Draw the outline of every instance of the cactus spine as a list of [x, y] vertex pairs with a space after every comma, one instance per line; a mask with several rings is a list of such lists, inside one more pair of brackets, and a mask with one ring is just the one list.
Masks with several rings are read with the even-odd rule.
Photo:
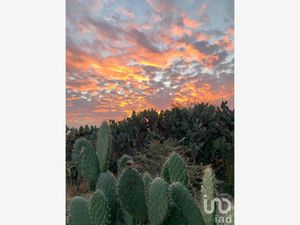
[[[201, 190], [202, 200], [206, 199], [207, 201], [207, 205], [211, 207], [211, 203], [215, 196], [216, 182], [215, 174], [210, 166], [207, 166], [204, 170], [203, 181], [201, 186]], [[205, 214], [204, 218], [205, 220], [207, 225], [215, 225], [215, 218], [216, 212], [209, 214], [203, 213]]]
[[202, 216], [199, 209], [196, 204], [192, 196], [184, 185], [178, 182], [177, 182], [170, 185], [169, 190], [172, 200], [174, 203], [180, 210], [188, 225], [205, 225], [204, 220], [203, 222]]
[[100, 173], [97, 183], [96, 188], [96, 190], [101, 190], [107, 198], [109, 209], [110, 214], [113, 220], [115, 219], [118, 206], [118, 197], [117, 184], [117, 180], [113, 175], [111, 172], [103, 172], [105, 173]]
[[144, 222], [145, 221], [147, 216], [146, 213], [146, 205], [143, 180], [139, 173], [138, 173], [136, 169], [130, 167], [125, 169], [124, 169], [120, 177], [119, 186], [119, 196], [121, 204], [122, 207], [138, 221], [140, 222]]
[[70, 213], [69, 224], [74, 225], [92, 225], [92, 223], [90, 215], [87, 201], [84, 198], [80, 197], [74, 197], [71, 202], [70, 207]]
[[93, 223], [93, 225], [106, 225], [110, 224], [110, 219], [108, 203], [107, 199], [102, 191], [97, 190], [91, 199], [90, 204], [90, 210]]
[[151, 225], [161, 225], [164, 221], [167, 216], [169, 208], [169, 197], [168, 186], [169, 186], [166, 181], [159, 177], [156, 177], [152, 182], [149, 188], [149, 192], [147, 198], [147, 209], [148, 217], [150, 224]]
[[109, 126], [107, 122], [103, 122], [99, 130], [97, 142], [97, 154], [99, 162], [100, 171], [103, 172], [104, 172], [107, 170], [108, 158], [110, 151], [110, 147], [111, 137], [110, 130]]
[[185, 185], [187, 185], [188, 181], [188, 175], [186, 166], [184, 161], [182, 157], [176, 153], [174, 151], [169, 157], [165, 163], [164, 162], [162, 173], [163, 178], [169, 183], [179, 182]]
[[73, 155], [72, 156], [76, 166], [79, 171], [80, 175], [87, 178], [89, 182], [90, 188], [93, 191], [95, 188], [99, 173], [99, 167], [96, 153], [92, 145], [84, 138], [80, 138], [75, 142]]

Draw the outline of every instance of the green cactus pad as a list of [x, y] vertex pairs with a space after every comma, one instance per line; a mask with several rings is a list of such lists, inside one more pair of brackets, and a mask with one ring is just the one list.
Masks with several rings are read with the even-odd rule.
[[101, 190], [105, 195], [108, 201], [110, 212], [112, 218], [115, 218], [117, 210], [118, 204], [118, 195], [117, 184], [117, 180], [111, 172], [103, 172], [105, 173], [100, 173], [97, 183], [96, 188], [96, 190]]
[[132, 168], [127, 168], [125, 169], [124, 169], [120, 177], [119, 186], [119, 195], [122, 207], [137, 220], [141, 222], [145, 221], [146, 219], [146, 205], [143, 180], [142, 178], [136, 169]]
[[187, 184], [188, 180], [188, 174], [186, 166], [184, 161], [182, 157], [176, 153], [174, 151], [169, 157], [165, 163], [164, 162], [162, 173], [163, 178], [169, 183], [172, 183], [179, 182], [185, 185]]
[[87, 178], [89, 182], [90, 186], [90, 189], [93, 191], [95, 187], [98, 178], [99, 172], [99, 167], [96, 153], [92, 145], [84, 138], [80, 138], [75, 142], [73, 155], [72, 156], [76, 166], [81, 176]]
[[179, 208], [188, 225], [205, 225], [201, 214], [199, 209], [196, 204], [192, 196], [184, 185], [178, 182], [177, 182], [170, 185], [169, 190], [173, 203]]
[[161, 225], [164, 221], [168, 214], [169, 206], [169, 196], [168, 187], [169, 187], [168, 183], [161, 178], [157, 176], [152, 182], [149, 188], [149, 191], [147, 199], [147, 208], [148, 218], [151, 225]]
[[126, 225], [135, 225], [137, 224], [135, 220], [132, 215], [131, 215], [124, 209], [122, 209], [124, 221], [125, 221]]
[[90, 210], [93, 223], [93, 225], [106, 225], [111, 224], [110, 221], [109, 208], [107, 199], [102, 191], [97, 190], [92, 197], [90, 201]]
[[144, 177], [143, 175], [143, 180], [145, 189], [145, 193], [148, 194], [148, 191], [152, 181], [153, 180], [151, 176], [148, 172], [145, 172]]
[[[202, 181], [201, 190], [202, 197], [203, 199], [206, 198], [209, 206], [211, 205], [211, 201], [215, 198], [216, 180], [215, 175], [213, 170], [210, 166], [206, 166], [208, 167], [205, 167]], [[211, 214], [204, 214], [204, 219], [207, 225], [216, 225], [215, 218], [216, 212], [215, 212]]]
[[88, 203], [84, 198], [77, 196], [78, 197], [74, 197], [71, 201], [70, 208], [70, 213], [69, 224], [74, 225], [92, 225], [91, 217], [90, 216], [89, 212]]
[[181, 210], [174, 204], [172, 204], [169, 214], [164, 223], [164, 225], [186, 225], [188, 224], [184, 217], [183, 216]]
[[122, 155], [122, 156], [118, 161], [118, 168], [119, 174], [121, 174], [124, 168], [125, 170], [126, 166], [126, 165], [129, 160], [132, 160], [132, 157], [128, 155]]
[[109, 126], [107, 122], [103, 122], [99, 130], [97, 142], [97, 153], [99, 164], [100, 170], [101, 172], [105, 172], [107, 169], [108, 159], [110, 151], [111, 137], [110, 130]]

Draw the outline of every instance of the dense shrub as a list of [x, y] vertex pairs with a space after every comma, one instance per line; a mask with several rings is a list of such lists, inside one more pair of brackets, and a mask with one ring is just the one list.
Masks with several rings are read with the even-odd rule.
[[[208, 104], [198, 104], [191, 107], [187, 107], [183, 108], [177, 107], [159, 112], [152, 109], [139, 112], [133, 112], [131, 116], [121, 121], [117, 122], [113, 120], [109, 121], [112, 138], [112, 150], [109, 164], [109, 168], [113, 173], [117, 173], [117, 160], [124, 154], [140, 157], [149, 150], [150, 143], [156, 142], [163, 143], [171, 138], [178, 141], [184, 148], [184, 156], [188, 158], [192, 165], [206, 165], [211, 164], [215, 170], [217, 178], [221, 181], [220, 187], [224, 189], [227, 193], [233, 194], [233, 188], [234, 178], [233, 174], [234, 168], [234, 111], [228, 108], [226, 101], [219, 106], [215, 106]], [[94, 145], [96, 140], [98, 129], [93, 126], [90, 127], [86, 126], [78, 128], [67, 128], [66, 147], [66, 153], [67, 163], [72, 159], [70, 157], [75, 140], [80, 137], [84, 137]]]

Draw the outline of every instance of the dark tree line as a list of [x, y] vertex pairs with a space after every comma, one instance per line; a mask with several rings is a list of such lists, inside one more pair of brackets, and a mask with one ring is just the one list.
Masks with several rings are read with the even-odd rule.
[[[227, 102], [222, 102], [220, 106], [215, 106], [208, 104], [198, 104], [191, 107], [182, 108], [174, 107], [172, 109], [159, 112], [152, 109], [139, 112], [133, 112], [131, 116], [121, 121], [109, 121], [112, 135], [112, 150], [110, 166], [112, 171], [116, 171], [116, 161], [124, 154], [135, 156], [138, 153], [143, 153], [147, 148], [152, 140], [157, 140], [162, 143], [170, 138], [175, 139], [186, 148], [185, 156], [188, 157], [193, 164], [202, 165], [211, 164], [214, 168], [217, 176], [222, 183], [223, 189], [233, 195], [234, 171], [234, 111], [227, 106]], [[71, 162], [71, 154], [74, 142], [80, 137], [85, 137], [94, 145], [97, 135], [97, 126], [86, 126], [78, 128], [66, 128], [66, 157], [67, 163], [73, 170]]]

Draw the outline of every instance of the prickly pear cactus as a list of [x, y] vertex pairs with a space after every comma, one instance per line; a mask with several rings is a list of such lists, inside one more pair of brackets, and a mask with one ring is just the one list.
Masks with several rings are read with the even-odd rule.
[[118, 168], [119, 174], [121, 174], [123, 170], [124, 168], [125, 170], [128, 161], [132, 160], [132, 157], [128, 155], [122, 155], [122, 156], [118, 161]]
[[179, 182], [185, 185], [188, 183], [188, 175], [186, 166], [184, 161], [182, 157], [176, 153], [174, 151], [169, 157], [165, 163], [164, 162], [162, 173], [163, 178], [169, 183]]
[[110, 219], [108, 202], [107, 199], [102, 191], [97, 190], [93, 195], [90, 201], [90, 211], [93, 223], [93, 225], [109, 225], [110, 223]]
[[[208, 207], [209, 206], [211, 206], [211, 201], [215, 198], [216, 180], [215, 175], [211, 167], [209, 166], [208, 166], [204, 169], [203, 180], [201, 187], [201, 190], [202, 200], [206, 199]], [[216, 212], [215, 212], [211, 214], [206, 214], [204, 211], [204, 219], [207, 225], [214, 225], [216, 224], [215, 219]]]
[[107, 122], [103, 122], [99, 130], [97, 142], [97, 153], [99, 164], [100, 170], [101, 172], [105, 172], [107, 169], [108, 159], [110, 151], [111, 137], [110, 130], [109, 126]]
[[80, 138], [75, 142], [73, 155], [72, 156], [74, 162], [81, 176], [87, 178], [89, 182], [90, 188], [92, 192], [95, 188], [99, 173], [99, 167], [96, 153], [92, 145], [84, 138]]
[[148, 195], [148, 191], [152, 181], [152, 179], [151, 175], [147, 172], [146, 171], [143, 177], [143, 179], [145, 190], [145, 194]]
[[99, 190], [101, 190], [105, 195], [108, 201], [109, 208], [110, 214], [113, 221], [115, 219], [118, 206], [118, 195], [117, 184], [117, 180], [111, 172], [102, 172], [104, 173], [100, 173], [97, 183], [96, 187], [96, 191]]
[[125, 169], [124, 169], [122, 173], [121, 174], [119, 184], [119, 196], [121, 204], [122, 207], [138, 221], [140, 222], [144, 222], [145, 221], [147, 216], [146, 213], [146, 204], [143, 179], [142, 178], [136, 169], [130, 167]]
[[201, 214], [199, 209], [196, 204], [192, 196], [184, 185], [178, 182], [177, 182], [170, 185], [169, 190], [173, 203], [179, 208], [188, 225], [205, 225]]
[[124, 221], [125, 221], [126, 225], [137, 225], [137, 224], [133, 216], [128, 213], [125, 209], [122, 209]]
[[167, 217], [169, 208], [169, 196], [168, 187], [169, 187], [168, 183], [161, 178], [157, 176], [152, 182], [149, 188], [149, 190], [147, 198], [147, 209], [148, 219], [150, 223], [150, 225], [161, 225]]
[[84, 198], [77, 196], [72, 199], [70, 206], [70, 213], [69, 224], [74, 225], [92, 225], [91, 217], [90, 216], [89, 212], [88, 203]]
[[175, 204], [171, 204], [171, 206], [169, 214], [164, 223], [164, 225], [186, 225], [188, 224], [184, 217], [183, 216], [181, 211]]

